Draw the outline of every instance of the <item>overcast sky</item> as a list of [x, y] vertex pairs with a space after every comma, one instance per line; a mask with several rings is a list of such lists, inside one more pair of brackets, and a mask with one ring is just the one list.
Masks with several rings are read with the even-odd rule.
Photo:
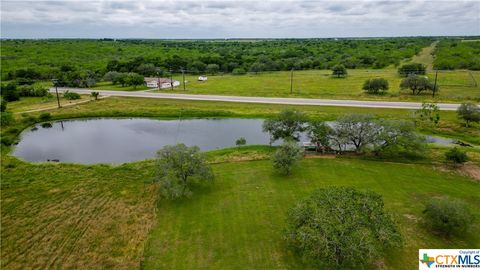
[[353, 37], [440, 35], [480, 35], [480, 1], [318, 1], [268, 1], [264, 0], [248, 1], [73, 1], [1, 1], [1, 38], [8, 38], [146, 38], [254, 38]]

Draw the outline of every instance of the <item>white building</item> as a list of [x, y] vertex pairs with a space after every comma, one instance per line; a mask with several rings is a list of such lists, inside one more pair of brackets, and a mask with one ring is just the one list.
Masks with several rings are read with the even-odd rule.
[[209, 78], [205, 75], [202, 75], [198, 77], [198, 81], [207, 81], [208, 79]]
[[[172, 80], [171, 80], [167, 78], [159, 78], [149, 77], [145, 77], [144, 80], [147, 87], [152, 88], [161, 88], [159, 89], [171, 88], [172, 86]], [[180, 85], [180, 82], [176, 80], [173, 80], [173, 87], [176, 87]]]

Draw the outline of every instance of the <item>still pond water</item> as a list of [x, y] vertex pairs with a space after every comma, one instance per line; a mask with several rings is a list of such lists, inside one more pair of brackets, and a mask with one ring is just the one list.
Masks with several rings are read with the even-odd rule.
[[[39, 124], [21, 133], [20, 141], [13, 151], [13, 155], [25, 160], [35, 162], [41, 162], [51, 160], [88, 164], [103, 163], [118, 163], [142, 160], [154, 157], [157, 150], [166, 145], [171, 145], [179, 143], [183, 143], [189, 146], [197, 145], [202, 150], [210, 150], [231, 147], [235, 146], [235, 141], [240, 137], [245, 137], [248, 145], [269, 144], [269, 135], [262, 130], [263, 119], [207, 119], [175, 120], [159, 120], [136, 118], [128, 119], [96, 119], [59, 121], [43, 126]], [[428, 137], [429, 142], [445, 144], [453, 143], [451, 139]], [[304, 135], [301, 141], [307, 141]]]
[[245, 137], [248, 144], [269, 144], [269, 137], [267, 133], [262, 132], [263, 119], [209, 119], [173, 120], [160, 120], [134, 118], [130, 119], [105, 119], [73, 120], [53, 122], [50, 127], [43, 127], [39, 124], [21, 134], [20, 142], [14, 149], [14, 155], [28, 161], [37, 162], [51, 160], [89, 164], [100, 163], [117, 163], [141, 160], [154, 157], [157, 150], [166, 145], [183, 143], [189, 146], [197, 145], [202, 150], [209, 150], [225, 148], [235, 146], [235, 141], [240, 137]]

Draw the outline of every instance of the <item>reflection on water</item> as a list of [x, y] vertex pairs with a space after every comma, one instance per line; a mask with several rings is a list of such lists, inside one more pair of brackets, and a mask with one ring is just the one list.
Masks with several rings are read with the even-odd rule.
[[245, 137], [248, 144], [269, 144], [269, 135], [262, 132], [263, 119], [203, 119], [181, 120], [159, 120], [132, 118], [132, 119], [105, 119], [73, 120], [39, 124], [33, 128], [22, 133], [20, 143], [14, 148], [14, 155], [29, 161], [37, 161], [58, 160], [62, 162], [73, 162], [89, 164], [98, 163], [118, 163], [145, 159], [154, 157], [156, 151], [164, 146], [179, 143], [183, 143], [190, 146], [195, 145], [199, 146], [202, 151], [235, 146], [235, 140], [241, 137]]
[[[166, 145], [183, 143], [189, 146], [197, 145], [202, 150], [210, 150], [235, 146], [235, 140], [241, 137], [246, 138], [248, 144], [269, 144], [269, 135], [261, 131], [263, 119], [208, 119], [176, 120], [158, 120], [133, 118], [131, 119], [103, 119], [73, 120], [39, 124], [21, 134], [20, 143], [15, 147], [13, 155], [29, 161], [37, 161], [57, 160], [61, 162], [72, 162], [88, 164], [101, 163], [117, 163], [141, 160], [154, 157], [157, 150]], [[427, 136], [427, 141], [442, 144], [453, 144], [453, 140], [444, 138]], [[307, 141], [307, 137], [303, 135], [301, 141]], [[335, 125], [331, 121], [329, 125]], [[279, 140], [276, 144], [282, 143]]]

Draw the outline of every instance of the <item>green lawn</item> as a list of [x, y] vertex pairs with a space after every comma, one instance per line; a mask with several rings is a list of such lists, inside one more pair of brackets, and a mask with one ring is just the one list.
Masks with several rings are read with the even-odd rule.
[[[214, 166], [216, 181], [212, 187], [197, 187], [192, 198], [178, 202], [160, 201], [157, 216], [157, 225], [150, 235], [145, 256], [145, 269], [304, 269], [308, 266], [302, 264], [285, 245], [282, 238], [286, 212], [295, 202], [305, 197], [316, 188], [335, 185], [356, 187], [362, 190], [372, 190], [383, 195], [387, 209], [395, 216], [405, 240], [403, 248], [391, 251], [385, 263], [387, 269], [414, 269], [417, 265], [418, 248], [480, 248], [480, 236], [476, 233], [480, 228], [480, 186], [476, 183], [459, 176], [436, 171], [430, 166], [388, 163], [345, 159], [309, 159], [302, 161], [291, 177], [278, 176], [274, 173], [270, 162], [264, 161], [219, 164]], [[428, 198], [445, 196], [460, 199], [467, 202], [477, 217], [473, 230], [462, 239], [443, 239], [433, 234], [422, 226], [422, 216], [423, 204]]]
[[[102, 269], [133, 269], [143, 265], [148, 269], [299, 269], [306, 268], [284, 244], [281, 238], [286, 211], [298, 200], [306, 196], [315, 188], [334, 185], [346, 185], [377, 192], [384, 196], [387, 210], [394, 214], [405, 240], [404, 248], [392, 251], [385, 264], [387, 269], [411, 269], [417, 264], [417, 248], [479, 247], [480, 239], [474, 232], [480, 228], [480, 187], [478, 183], [453, 173], [443, 172], [430, 165], [390, 163], [343, 158], [331, 159], [308, 159], [301, 162], [290, 178], [274, 174], [269, 160], [234, 162], [249, 158], [266, 158], [270, 150], [264, 147], [244, 147], [246, 148], [221, 150], [209, 153], [209, 159], [219, 163], [213, 165], [216, 181], [212, 186], [195, 186], [192, 198], [176, 202], [159, 201], [155, 211], [156, 186], [151, 183], [155, 163], [146, 161], [114, 166], [98, 165], [88, 166], [68, 164], [28, 164], [9, 156], [6, 148], [2, 148], [1, 223], [1, 269], [43, 268]], [[465, 201], [476, 214], [474, 230], [463, 238], [443, 239], [434, 235], [422, 226], [421, 214], [423, 202], [431, 196], [451, 196]]]

